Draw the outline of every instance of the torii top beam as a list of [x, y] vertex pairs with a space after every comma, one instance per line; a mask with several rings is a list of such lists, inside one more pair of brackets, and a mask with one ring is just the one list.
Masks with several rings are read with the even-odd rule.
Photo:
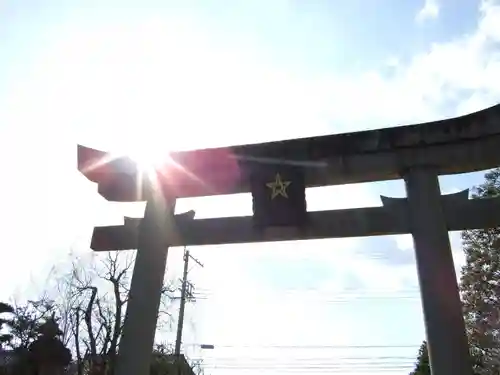
[[[249, 192], [248, 173], [246, 166], [253, 161], [266, 162], [288, 162], [307, 165], [306, 182], [308, 187], [397, 179], [403, 171], [415, 165], [432, 165], [439, 174], [463, 173], [487, 169], [500, 165], [500, 104], [465, 116], [414, 125], [341, 134], [238, 146], [171, 153], [171, 160], [157, 170], [159, 186], [166, 192], [176, 197], [190, 197]], [[131, 159], [123, 158], [106, 162], [107, 153], [79, 146], [78, 168], [90, 180], [99, 184], [99, 193], [111, 201], [138, 201], [147, 199], [151, 186], [149, 179], [140, 174]], [[104, 160], [104, 164], [89, 170], [89, 165]]]

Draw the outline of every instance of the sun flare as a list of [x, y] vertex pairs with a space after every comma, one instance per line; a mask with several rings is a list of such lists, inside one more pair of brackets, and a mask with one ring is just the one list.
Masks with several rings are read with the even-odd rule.
[[140, 168], [148, 170], [150, 169], [154, 169], [163, 165], [169, 161], [170, 157], [168, 151], [162, 150], [152, 147], [139, 147], [130, 150], [126, 153], [131, 159], [135, 161]]

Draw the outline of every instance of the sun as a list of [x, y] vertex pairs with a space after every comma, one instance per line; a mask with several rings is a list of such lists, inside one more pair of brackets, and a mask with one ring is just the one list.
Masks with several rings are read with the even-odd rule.
[[170, 154], [168, 151], [159, 149], [155, 147], [134, 147], [127, 152], [127, 155], [141, 167], [144, 168], [151, 168], [158, 167], [166, 163], [170, 158]]
[[131, 159], [136, 165], [141, 173], [145, 173], [151, 177], [153, 177], [159, 169], [163, 167], [172, 160], [170, 156], [171, 148], [167, 147], [164, 145], [159, 146], [152, 143], [146, 143], [138, 142], [134, 144], [119, 145], [122, 146], [111, 150], [111, 159], [118, 159], [123, 157]]
[[127, 151], [127, 155], [137, 164], [140, 169], [147, 170], [155, 169], [164, 165], [170, 160], [170, 152], [164, 148], [141, 146], [143, 147], [133, 147]]
[[[139, 142], [133, 145], [128, 144], [126, 148], [126, 152], [115, 157], [125, 156], [132, 160], [136, 165], [140, 174], [149, 179], [151, 183], [156, 184], [167, 179], [174, 179], [178, 178], [187, 179], [198, 184], [205, 185], [205, 182], [198, 176], [190, 170], [189, 166], [182, 165], [176, 159], [172, 157], [172, 152], [176, 152], [180, 151], [178, 147], [166, 147], [167, 145], [162, 143], [160, 147], [154, 147], [160, 144], [161, 137], [157, 137], [154, 142], [150, 142], [146, 145]], [[183, 145], [179, 142], [175, 142], [176, 146]], [[186, 150], [184, 147], [180, 150]], [[158, 187], [160, 185], [152, 185]]]
[[178, 130], [174, 134], [170, 134], [169, 129], [158, 127], [154, 131], [132, 132], [115, 144], [115, 157], [125, 157], [133, 161], [141, 174], [148, 176], [151, 180], [155, 180], [159, 173], [163, 175], [168, 174], [174, 170], [185, 169], [172, 158], [172, 154], [182, 150], [189, 150], [189, 146], [191, 139], [185, 132]]

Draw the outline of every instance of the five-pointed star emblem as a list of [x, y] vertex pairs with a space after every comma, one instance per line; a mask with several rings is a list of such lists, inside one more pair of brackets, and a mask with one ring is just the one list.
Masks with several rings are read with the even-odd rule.
[[284, 198], [288, 198], [288, 195], [286, 190], [289, 185], [291, 184], [291, 181], [283, 181], [279, 173], [277, 173], [274, 182], [267, 183], [266, 186], [272, 189], [271, 199], [273, 199], [279, 195], [283, 196]]

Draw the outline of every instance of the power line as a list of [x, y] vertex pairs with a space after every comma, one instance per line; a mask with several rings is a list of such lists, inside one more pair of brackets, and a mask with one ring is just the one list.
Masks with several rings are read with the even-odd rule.
[[203, 361], [204, 364], [208, 366], [218, 366], [251, 367], [301, 367], [312, 366], [335, 367], [351, 367], [368, 366], [372, 367], [391, 366], [399, 365], [404, 366], [412, 366], [416, 362], [411, 360], [399, 361], [369, 361], [367, 360], [354, 362], [326, 361], [303, 361], [299, 362], [295, 361], [282, 362], [256, 361], [244, 361], [240, 362], [234, 361], [220, 361]]
[[203, 365], [204, 368], [233, 369], [285, 369], [289, 370], [308, 369], [315, 369], [344, 370], [348, 369], [365, 370], [374, 370], [395, 368], [402, 369], [406, 369], [410, 368], [415, 364], [386, 364], [374, 365], [367, 363], [368, 364], [354, 365], [354, 366], [349, 364], [345, 365], [334, 365], [312, 364], [300, 366], [277, 366], [255, 365], [240, 365], [242, 366], [234, 365], [217, 364], [211, 365]]
[[[399, 361], [407, 361], [409, 360], [414, 361], [416, 357], [414, 356], [411, 357], [407, 356], [373, 356], [367, 355], [365, 356], [332, 357], [331, 356], [327, 357], [292, 357], [294, 358], [287, 357], [286, 360], [295, 362], [314, 361], [322, 362], [334, 361], [338, 362], [347, 361], [374, 360], [372, 361], [386, 361], [390, 360]], [[254, 357], [239, 356], [237, 357], [211, 357], [208, 359], [213, 359], [219, 361], [253, 361], [274, 362], [278, 361], [283, 360], [283, 358], [271, 357]], [[206, 360], [206, 357], [201, 358], [192, 358], [195, 360]]]
[[[245, 372], [250, 371], [271, 371], [275, 373], [352, 373], [365, 371], [371, 373], [410, 371], [414, 367], [416, 356], [400, 355], [367, 355], [350, 354], [338, 356], [327, 356], [323, 354], [312, 356], [301, 355], [297, 357], [267, 356], [252, 354], [232, 357], [226, 356], [204, 357], [198, 359], [204, 368], [208, 370], [235, 371]], [[417, 350], [420, 345], [401, 344], [397, 345], [227, 345], [214, 345], [214, 348], [240, 348], [271, 349], [332, 349], [335, 354], [336, 350], [352, 350], [356, 351], [370, 349], [400, 349], [404, 348]]]
[[355, 361], [340, 361], [334, 358], [318, 358], [305, 361], [283, 360], [274, 362], [270, 360], [266, 361], [260, 360], [253, 361], [243, 360], [240, 358], [235, 358], [231, 361], [225, 360], [207, 361], [204, 359], [199, 362], [206, 368], [229, 369], [285, 369], [283, 370], [314, 369], [345, 370], [350, 369], [363, 370], [361, 369], [371, 370], [396, 368], [401, 369], [408, 369], [413, 367], [415, 362], [415, 358], [402, 357], [398, 360], [395, 356], [393, 360], [385, 359], [375, 360], [377, 359], [366, 359]]
[[[288, 291], [281, 291], [276, 296], [270, 295], [252, 296], [251, 300], [271, 300], [285, 296], [285, 298], [295, 297], [300, 298], [306, 298], [315, 302], [328, 303], [344, 303], [362, 301], [386, 301], [388, 300], [414, 302], [412, 301], [420, 301], [420, 294], [418, 290], [411, 290], [403, 292], [391, 293], [330, 293], [321, 291], [309, 290], [305, 291], [295, 290]], [[222, 296], [227, 292], [223, 291], [209, 291], [197, 290], [194, 297], [198, 300], [208, 300]]]
[[344, 374], [348, 373], [357, 374], [360, 372], [385, 374], [390, 373], [400, 374], [403, 372], [407, 372], [411, 371], [411, 367], [391, 367], [375, 369], [371, 368], [357, 368], [353, 369], [347, 368], [342, 369], [320, 368], [310, 369], [312, 368], [298, 369], [280, 369], [258, 368], [249, 368], [215, 367], [207, 367], [206, 370], [220, 370], [233, 373], [238, 371], [247, 373], [250, 372], [255, 373], [255, 371], [272, 371], [273, 374], [337, 374]]
[[[284, 293], [291, 292], [315, 292], [333, 294], [344, 294], [357, 293], [359, 289], [345, 289], [341, 291], [333, 291], [322, 289], [315, 287], [290, 287], [286, 288], [279, 288], [279, 293], [286, 292]], [[410, 287], [402, 289], [395, 290], [387, 289], [379, 288], [381, 289], [369, 289], [370, 293], [388, 293], [390, 294], [404, 292], [419, 292], [420, 289], [416, 286], [414, 287]], [[210, 293], [212, 289], [200, 287], [198, 290]]]
[[[229, 348], [233, 349], [237, 348], [252, 349], [314, 349], [353, 349], [357, 350], [368, 349], [412, 349], [419, 348], [421, 344], [411, 344], [389, 345], [260, 345], [262, 344], [254, 345], [223, 344], [213, 344], [214, 349], [221, 348]], [[190, 343], [188, 344], [183, 344], [186, 346], [196, 346], [198, 347], [202, 344], [196, 343]]]
[[[371, 297], [367, 296], [365, 297], [337, 298], [338, 299], [324, 299], [318, 298], [314, 300], [314, 302], [323, 303], [345, 303], [367, 301], [384, 301], [391, 300], [403, 302], [415, 302], [420, 300], [419, 296], [413, 296], [383, 297]], [[210, 296], [205, 296], [194, 293], [195, 300], [206, 301], [211, 300]], [[272, 297], [267, 298], [263, 297], [261, 298], [251, 299], [248, 301], [259, 301], [268, 299], [272, 301]]]
[[276, 373], [276, 372], [297, 373], [295, 372], [320, 373], [358, 373], [362, 371], [373, 373], [399, 371], [410, 371], [414, 364], [402, 365], [385, 364], [382, 366], [372, 366], [368, 365], [358, 366], [336, 366], [330, 365], [326, 366], [322, 365], [296, 366], [249, 366], [236, 366], [218, 365], [208, 366], [210, 365], [202, 366], [206, 369], [239, 371], [258, 370], [271, 370]]
[[[312, 296], [323, 297], [333, 296], [334, 297], [343, 297], [347, 298], [370, 297], [395, 298], [409, 296], [414, 297], [419, 296], [419, 292], [395, 293], [360, 293], [356, 294], [340, 293], [333, 293], [311, 292], [301, 292], [299, 291], [295, 292], [277, 291], [276, 294], [281, 296], [285, 295], [290, 296], [298, 295], [310, 297]], [[225, 293], [226, 291], [221, 290], [216, 292], [204, 292], [198, 290], [197, 293], [201, 296], [211, 296]], [[275, 297], [271, 294], [269, 294], [270, 297]]]
[[[379, 296], [390, 297], [392, 296], [397, 297], [403, 295], [410, 295], [412, 296], [421, 294], [419, 288], [410, 288], [393, 291], [389, 290], [371, 290], [360, 292], [355, 290], [333, 291], [323, 290], [316, 288], [288, 288], [286, 289], [278, 289], [274, 292], [281, 295], [286, 294], [316, 295], [323, 296], [321, 295], [336, 296]], [[197, 293], [204, 295], [213, 295], [227, 292], [223, 289], [219, 290], [214, 290], [203, 288], [197, 288]]]
[[313, 361], [284, 361], [280, 362], [262, 361], [222, 361], [218, 360], [210, 361], [203, 360], [198, 363], [203, 364], [204, 367], [257, 368], [308, 368], [312, 367], [329, 368], [367, 368], [374, 369], [382, 367], [386, 368], [398, 366], [411, 367], [415, 365], [415, 359], [399, 360], [383, 360], [377, 361], [364, 359], [366, 360], [352, 361], [329, 361], [325, 360]]

